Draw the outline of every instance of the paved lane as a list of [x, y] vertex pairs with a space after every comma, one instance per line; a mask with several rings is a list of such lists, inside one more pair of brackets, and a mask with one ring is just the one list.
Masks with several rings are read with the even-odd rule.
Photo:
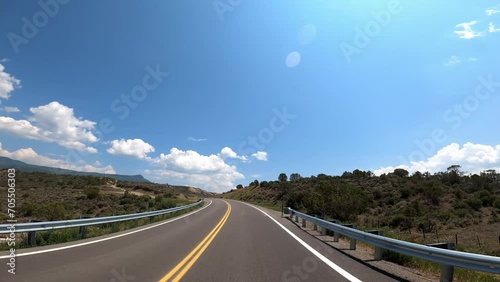
[[[105, 241], [57, 251], [17, 257], [16, 275], [7, 274], [6, 259], [0, 259], [0, 281], [104, 281], [108, 282], [145, 281], [186, 281], [273, 281], [293, 282], [304, 281], [392, 281], [394, 280], [338, 252], [302, 231], [287, 219], [267, 215], [255, 208], [237, 201], [213, 199], [210, 205], [200, 211], [153, 228]], [[67, 244], [27, 250], [23, 253], [49, 249], [76, 244]], [[97, 239], [89, 239], [75, 243], [89, 242]]]
[[[108, 282], [143, 281], [157, 281], [174, 266], [209, 233], [226, 212], [227, 206], [224, 202], [217, 200], [201, 211], [175, 221], [137, 233], [93, 244], [53, 252], [17, 257], [16, 275], [7, 273], [6, 259], [0, 259], [0, 281], [33, 281], [74, 282], [104, 281]], [[54, 248], [53, 246], [42, 248], [35, 248], [23, 252]], [[91, 241], [96, 239], [84, 240]]]
[[[354, 281], [351, 277], [345, 277], [333, 269], [308, 250], [271, 219], [258, 210], [243, 203], [229, 200], [233, 211], [228, 221], [213, 243], [186, 275], [184, 281], [281, 281], [286, 282], [315, 281]], [[277, 217], [273, 217], [300, 239], [341, 268], [361, 281], [394, 281], [394, 280], [346, 256], [300, 230], [288, 220]]]

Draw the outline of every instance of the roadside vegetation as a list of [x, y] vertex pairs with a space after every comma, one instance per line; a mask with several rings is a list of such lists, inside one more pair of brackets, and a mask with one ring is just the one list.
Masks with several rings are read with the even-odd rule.
[[[39, 172], [28, 172], [16, 171], [16, 195], [15, 218], [18, 222], [62, 220], [117, 215], [166, 209], [191, 203], [212, 194], [197, 188], [164, 184], [119, 181], [106, 177], [66, 175], [58, 175]], [[172, 214], [130, 221], [109, 225], [89, 226], [85, 228], [84, 237], [87, 238], [124, 230], [172, 217], [196, 209], [192, 209], [176, 212]], [[83, 238], [80, 228], [69, 228], [52, 231], [36, 232], [36, 245], [40, 246], [71, 241]], [[9, 219], [7, 215], [7, 170], [0, 170], [0, 203], [6, 203], [1, 205], [0, 222], [5, 223]], [[27, 247], [27, 234], [19, 234], [17, 247]], [[0, 244], [0, 249], [8, 249], [7, 244]]]
[[[459, 165], [452, 165], [446, 171], [433, 174], [417, 172], [411, 175], [405, 169], [396, 169], [392, 172], [377, 177], [369, 171], [355, 170], [351, 172], [345, 172], [340, 176], [331, 176], [323, 174], [309, 177], [303, 177], [297, 173], [291, 174], [289, 178], [285, 173], [279, 174], [277, 181], [253, 181], [247, 186], [239, 185], [234, 189], [221, 195], [224, 198], [235, 199], [259, 204], [276, 209], [281, 209], [282, 204], [312, 215], [316, 215], [328, 219], [335, 219], [345, 223], [354, 223], [361, 229], [383, 229], [386, 236], [408, 241], [424, 244], [440, 242], [456, 242], [456, 250], [496, 256], [500, 256], [500, 174], [493, 170], [488, 170], [478, 174], [466, 175]], [[429, 262], [387, 252], [386, 259], [401, 264], [420, 268], [439, 273], [439, 266]], [[463, 281], [500, 281], [499, 277], [462, 269], [457, 269], [456, 276]]]

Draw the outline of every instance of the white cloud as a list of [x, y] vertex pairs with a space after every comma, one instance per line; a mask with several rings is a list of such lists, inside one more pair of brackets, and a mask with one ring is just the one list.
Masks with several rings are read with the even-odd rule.
[[396, 168], [402, 168], [408, 170], [411, 174], [417, 171], [424, 172], [429, 171], [430, 173], [434, 173], [442, 171], [446, 171], [449, 166], [454, 165], [461, 165], [463, 171], [470, 173], [479, 173], [484, 170], [491, 169], [500, 170], [500, 145], [492, 146], [479, 144], [475, 144], [468, 142], [461, 149], [459, 144], [453, 143], [444, 147], [433, 156], [424, 161], [413, 162], [409, 165], [405, 164], [399, 165], [395, 167], [391, 166], [381, 168], [373, 171], [376, 175], [391, 172]]
[[169, 154], [161, 154], [158, 158], [154, 159], [154, 163], [155, 162], [165, 165], [169, 168], [182, 171], [209, 172], [218, 171], [228, 166], [223, 159], [216, 155], [212, 155], [208, 156], [201, 155], [195, 151], [191, 150], [183, 151], [176, 148], [172, 148]]
[[[1, 63], [0, 66], [0, 98], [4, 99], [8, 99], [11, 95], [10, 94], [14, 89], [20, 87], [21, 85], [21, 81], [12, 76], [8, 73], [4, 72], [5, 68]], [[2, 59], [2, 63], [4, 59]]]
[[72, 170], [88, 172], [94, 172], [110, 174], [114, 174], [116, 173], [112, 166], [109, 165], [102, 168], [100, 163], [96, 162], [95, 166], [90, 165], [83, 163], [80, 165], [75, 165], [67, 163], [64, 159], [55, 159], [40, 155], [35, 151], [31, 148], [26, 148], [20, 149], [16, 151], [10, 152], [2, 148], [2, 144], [0, 142], [0, 156], [2, 156], [21, 161], [31, 164]]
[[0, 131], [6, 132], [27, 139], [40, 140], [50, 142], [50, 139], [42, 134], [40, 129], [32, 125], [29, 121], [25, 120], [16, 120], [12, 118], [8, 117], [0, 116]]
[[227, 158], [232, 158], [239, 159], [245, 162], [249, 160], [248, 159], [246, 156], [240, 156], [230, 148], [228, 147], [224, 147], [219, 154], [220, 157], [224, 159]]
[[[451, 56], [448, 60], [448, 61], [443, 64], [447, 67], [452, 67], [459, 64], [463, 62], [464, 60], [457, 56]], [[468, 58], [464, 61], [468, 62], [477, 62], [478, 60], [477, 58], [471, 57], [472, 58]]]
[[494, 24], [491, 22], [490, 21], [488, 28], [488, 32], [492, 33], [499, 32], [500, 30], [500, 28], [496, 28]]
[[202, 142], [208, 140], [205, 138], [200, 138], [198, 139], [193, 137], [189, 137], [188, 140], [191, 141], [198, 142]]
[[250, 156], [254, 157], [258, 160], [262, 161], [266, 161], [268, 160], [267, 156], [267, 152], [259, 151], [258, 151]]
[[244, 175], [237, 171], [237, 167], [226, 164], [222, 158], [218, 155], [213, 154], [208, 156], [202, 155], [195, 151], [189, 150], [184, 151], [173, 147], [168, 154], [162, 154], [157, 158], [151, 159], [151, 162], [156, 165], [162, 167], [162, 169], [145, 170], [145, 174], [160, 182], [179, 183], [179, 184], [195, 186], [208, 190], [216, 192], [226, 191], [233, 188], [236, 180], [244, 178]]
[[88, 120], [83, 120], [74, 116], [74, 110], [55, 101], [45, 105], [29, 109], [33, 115], [27, 120], [16, 120], [10, 117], [0, 116], [0, 132], [4, 132], [12, 134], [25, 139], [30, 139], [56, 143], [64, 147], [80, 151], [85, 151], [91, 153], [97, 153], [96, 149], [92, 147], [88, 147], [85, 143], [93, 143], [99, 140], [92, 132], [96, 123]]
[[500, 6], [495, 6], [497, 7], [492, 7], [487, 9], [486, 12], [487, 15], [490, 16], [491, 16], [497, 13], [500, 13]]
[[119, 140], [115, 140], [111, 141], [111, 148], [108, 149], [107, 152], [113, 155], [118, 155], [129, 156], [134, 157], [139, 159], [143, 159], [147, 158], [147, 154], [155, 151], [154, 147], [140, 139], [129, 139], [125, 140], [121, 139]]
[[9, 61], [9, 59], [7, 58], [1, 58], [0, 61], [0, 63], [4, 63]]
[[20, 112], [19, 108], [15, 107], [5, 107], [0, 109], [8, 113], [16, 112]]
[[474, 25], [478, 22], [476, 21], [472, 21], [470, 22], [466, 22], [459, 24], [454, 27], [458, 28], [462, 28], [464, 30], [455, 30], [454, 33], [458, 35], [460, 39], [470, 39], [484, 35], [484, 32], [478, 32], [473, 30], [472, 27]]
[[449, 60], [445, 63], [445, 66], [453, 66], [460, 63], [462, 61], [456, 56], [451, 56]]

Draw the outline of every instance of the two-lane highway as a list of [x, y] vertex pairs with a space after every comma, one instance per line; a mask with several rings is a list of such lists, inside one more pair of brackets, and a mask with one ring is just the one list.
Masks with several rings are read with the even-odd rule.
[[286, 281], [294, 282], [303, 281], [392, 281], [394, 280], [346, 256], [302, 231], [288, 220], [266, 213], [261, 209], [237, 201], [212, 199], [201, 209], [176, 219], [102, 237], [89, 239], [71, 243], [23, 250], [18, 250], [15, 275], [7, 273], [7, 252], [0, 253], [0, 281], [103, 281], [110, 282], [143, 281]]

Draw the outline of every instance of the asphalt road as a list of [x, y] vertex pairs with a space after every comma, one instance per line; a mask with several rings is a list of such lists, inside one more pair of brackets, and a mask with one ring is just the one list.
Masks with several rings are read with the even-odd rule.
[[1, 258], [9, 253], [4, 252], [0, 253], [0, 281], [48, 281], [52, 282], [63, 281], [104, 281], [108, 282], [145, 281], [250, 281], [254, 282], [267, 281], [299, 282], [304, 281], [396, 281], [377, 271], [346, 256], [302, 231], [287, 219], [261, 211], [244, 203], [228, 200], [213, 199], [211, 204], [198, 211], [174, 220], [163, 222], [158, 226], [141, 231], [144, 227], [133, 229], [135, 233], [124, 235], [127, 231], [106, 236], [69, 243], [17, 251], [15, 275], [8, 273], [7, 258]]

